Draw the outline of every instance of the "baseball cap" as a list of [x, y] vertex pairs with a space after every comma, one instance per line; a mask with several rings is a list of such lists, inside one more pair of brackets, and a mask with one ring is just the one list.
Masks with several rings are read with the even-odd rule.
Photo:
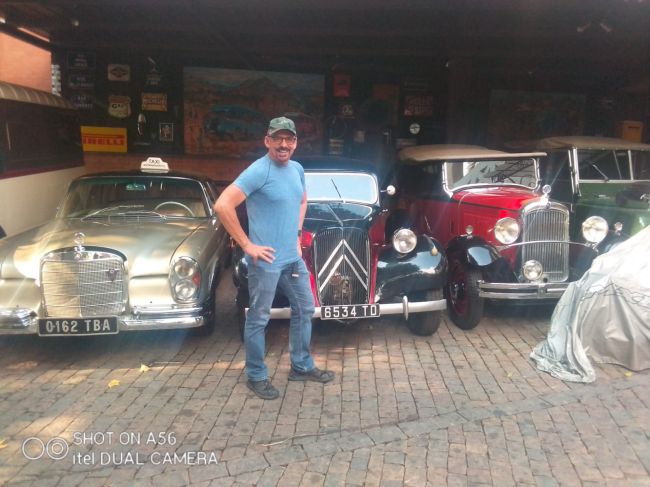
[[296, 129], [294, 122], [290, 119], [285, 117], [280, 117], [270, 120], [267, 135], [272, 135], [277, 132], [282, 130], [286, 130], [291, 132], [295, 135], [297, 134]]

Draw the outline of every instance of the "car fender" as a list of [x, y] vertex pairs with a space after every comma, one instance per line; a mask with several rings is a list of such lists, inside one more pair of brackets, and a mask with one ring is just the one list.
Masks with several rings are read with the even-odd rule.
[[403, 228], [413, 228], [414, 221], [412, 217], [407, 210], [399, 209], [392, 212], [387, 219], [385, 227], [385, 238], [387, 242], [390, 242], [394, 234], [398, 229]]
[[375, 289], [381, 300], [384, 301], [391, 297], [404, 295], [413, 292], [441, 289], [446, 281], [447, 275], [447, 261], [442, 247], [439, 243], [427, 236], [420, 235], [414, 250], [406, 255], [398, 252], [391, 246], [386, 246], [379, 252], [377, 264]]
[[447, 247], [447, 252], [448, 258], [457, 258], [471, 266], [476, 267], [486, 267], [503, 258], [496, 248], [480, 237], [464, 235], [454, 238]]
[[228, 235], [224, 228], [219, 228], [214, 220], [209, 224], [203, 224], [197, 227], [179, 246], [171, 257], [170, 264], [180, 257], [186, 256], [192, 258], [198, 263], [202, 273], [202, 279], [200, 299], [202, 303], [209, 300], [219, 281], [221, 268], [225, 266], [223, 260], [227, 254], [226, 247], [229, 243]]
[[247, 279], [248, 273], [248, 263], [245, 258], [245, 254], [241, 248], [237, 245], [233, 250], [232, 257], [233, 266], [232, 267], [232, 276], [234, 285], [238, 288], [248, 289]]

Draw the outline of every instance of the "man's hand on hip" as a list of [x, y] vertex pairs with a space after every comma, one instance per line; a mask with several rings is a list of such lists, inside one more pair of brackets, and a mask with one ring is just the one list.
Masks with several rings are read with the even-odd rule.
[[252, 258], [255, 264], [257, 264], [257, 260], [260, 259], [271, 264], [275, 258], [274, 252], [276, 251], [271, 247], [267, 246], [263, 246], [257, 245], [249, 241], [242, 249], [248, 255]]

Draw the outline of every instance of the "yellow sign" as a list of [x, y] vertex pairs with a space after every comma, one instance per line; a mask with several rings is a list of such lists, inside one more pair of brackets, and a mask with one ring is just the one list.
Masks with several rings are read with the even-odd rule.
[[126, 128], [120, 127], [105, 127], [81, 126], [81, 132], [83, 148], [83, 152], [127, 152], [127, 137]]

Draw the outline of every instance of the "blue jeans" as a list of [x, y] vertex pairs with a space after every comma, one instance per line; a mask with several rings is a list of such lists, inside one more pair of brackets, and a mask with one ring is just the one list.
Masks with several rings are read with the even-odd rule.
[[[246, 354], [245, 370], [249, 380], [256, 381], [268, 379], [268, 370], [264, 362], [265, 348], [265, 329], [269, 321], [272, 304], [278, 286], [289, 300], [291, 307], [289, 338], [290, 359], [292, 368], [300, 372], [306, 372], [314, 368], [314, 364], [310, 349], [314, 300], [310, 284], [309, 273], [304, 263], [301, 259], [280, 269], [267, 269], [250, 263], [248, 270], [248, 284], [250, 299], [250, 305], [246, 319], [244, 335]], [[291, 275], [297, 273], [297, 278]]]

